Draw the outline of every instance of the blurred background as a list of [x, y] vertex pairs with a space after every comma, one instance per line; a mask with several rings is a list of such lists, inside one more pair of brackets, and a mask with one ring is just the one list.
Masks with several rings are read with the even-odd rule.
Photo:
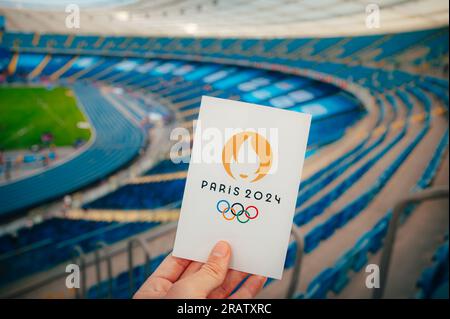
[[[189, 153], [171, 154], [170, 131], [181, 126], [192, 132], [192, 122], [197, 118], [202, 94], [313, 114], [304, 171], [296, 205], [293, 234], [287, 255], [283, 280], [267, 282], [259, 298], [448, 298], [448, 131], [449, 3], [445, 0], [353, 0], [78, 0], [0, 0], [0, 298], [128, 298], [171, 250], [188, 167]], [[67, 265], [74, 263], [80, 267], [79, 288], [66, 287]], [[374, 290], [365, 282], [369, 274], [376, 276], [372, 282], [382, 287]]]

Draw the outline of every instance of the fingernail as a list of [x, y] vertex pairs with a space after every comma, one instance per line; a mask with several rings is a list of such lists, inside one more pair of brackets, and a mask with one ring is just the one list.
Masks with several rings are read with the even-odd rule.
[[224, 241], [219, 241], [214, 247], [212, 251], [212, 255], [219, 257], [223, 257], [227, 255], [229, 251], [229, 244]]

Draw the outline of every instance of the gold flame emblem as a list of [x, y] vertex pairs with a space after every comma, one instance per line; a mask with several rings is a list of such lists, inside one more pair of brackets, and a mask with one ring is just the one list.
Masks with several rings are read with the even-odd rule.
[[[228, 175], [234, 179], [238, 177], [243, 180], [250, 180], [250, 182], [254, 182], [260, 180], [269, 172], [272, 165], [272, 151], [269, 142], [261, 135], [255, 132], [247, 131], [233, 135], [226, 143], [222, 152], [222, 163]], [[255, 168], [250, 171], [236, 174], [232, 169], [232, 164], [240, 164], [238, 158], [239, 158], [239, 154], [244, 145], [246, 145], [252, 149], [256, 155], [256, 163]]]

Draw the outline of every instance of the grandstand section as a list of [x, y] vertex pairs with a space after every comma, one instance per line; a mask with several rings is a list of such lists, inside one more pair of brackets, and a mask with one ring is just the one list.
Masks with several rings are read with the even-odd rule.
[[[154, 36], [186, 37], [194, 35], [200, 37], [239, 37], [244, 39], [253, 37], [270, 38], [292, 37], [309, 38], [365, 34], [379, 31], [368, 28], [364, 22], [367, 5], [373, 3], [365, 1], [354, 1], [348, 2], [340, 0], [299, 1], [269, 0], [262, 2], [235, 0], [215, 0], [198, 2], [194, 0], [188, 0], [181, 3], [177, 1], [116, 0], [106, 1], [77, 1], [84, 14], [79, 17], [82, 30], [66, 28], [64, 10], [67, 1], [58, 1], [42, 0], [38, 6], [35, 0], [21, 0], [20, 5], [10, 1], [1, 1], [0, 6], [5, 8], [2, 12], [10, 29], [30, 32], [34, 31], [40, 34], [55, 33], [67, 33], [76, 34], [81, 31], [87, 34], [100, 34], [104, 36], [119, 34], [123, 40], [133, 35]], [[448, 23], [448, 5], [445, 1], [423, 0], [416, 2], [398, 0], [376, 1], [377, 8], [385, 14], [382, 19], [382, 27], [385, 33], [398, 33], [410, 30], [420, 30]], [[110, 47], [117, 42], [104, 40], [97, 42], [93, 40], [83, 45]], [[337, 44], [336, 40], [330, 40], [317, 47], [321, 48]], [[35, 38], [35, 41], [52, 40], [44, 36]]]
[[[68, 293], [64, 286], [65, 264], [83, 257], [85, 281], [77, 296], [91, 298], [129, 298], [172, 249], [176, 223], [184, 191], [190, 154], [172, 154], [170, 148], [174, 142], [168, 134], [173, 127], [183, 127], [192, 132], [192, 122], [197, 119], [201, 97], [207, 95], [313, 114], [303, 175], [295, 210], [294, 222], [304, 242], [299, 282], [294, 282], [292, 298], [371, 298], [372, 291], [365, 287], [365, 265], [378, 263], [385, 242], [393, 207], [406, 196], [437, 185], [448, 187], [448, 25], [439, 24], [429, 28], [406, 28], [407, 32], [349, 35], [330, 33], [330, 37], [297, 37], [260, 38], [248, 31], [249, 37], [230, 36], [210, 34], [206, 37], [159, 37], [143, 35], [78, 34], [0, 30], [0, 112], [21, 116], [33, 106], [22, 104], [17, 110], [15, 97], [2, 98], [9, 87], [41, 87], [39, 97], [29, 96], [27, 100], [36, 101], [52, 91], [72, 92], [81, 114], [70, 114], [62, 110], [69, 124], [48, 124], [58, 145], [71, 144], [80, 137], [88, 141], [71, 156], [32, 175], [0, 184], [0, 220], [6, 220], [0, 228], [0, 297], [45, 297], [49, 292]], [[448, 210], [448, 199], [410, 206], [399, 228], [386, 296], [397, 298], [419, 298], [448, 297]], [[284, 298], [296, 270], [299, 242], [292, 240], [289, 246], [282, 281], [268, 281], [259, 298]], [[98, 253], [109, 255], [113, 266], [112, 278], [106, 279], [98, 274]], [[5, 148], [27, 147], [35, 141], [6, 144], [0, 126], [0, 135]], [[89, 122], [92, 135], [75, 127], [80, 120]], [[147, 163], [146, 168], [135, 169], [133, 162], [140, 159]], [[134, 246], [138, 237], [151, 254]], [[2, 154], [0, 174], [5, 174], [7, 162]], [[117, 178], [120, 170], [131, 168], [125, 178]], [[150, 149], [154, 154], [154, 162], [142, 155]], [[19, 12], [7, 11], [17, 25]], [[65, 133], [68, 125], [83, 135]], [[135, 264], [128, 264], [132, 253], [136, 254]], [[7, 136], [21, 131], [16, 125]], [[402, 272], [402, 262], [412, 266]], [[71, 202], [61, 200], [70, 194]], [[435, 219], [426, 214], [436, 212]]]

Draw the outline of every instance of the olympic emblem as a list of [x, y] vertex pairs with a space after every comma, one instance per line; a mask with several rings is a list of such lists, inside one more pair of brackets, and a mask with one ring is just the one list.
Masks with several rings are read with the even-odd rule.
[[229, 221], [236, 220], [241, 223], [246, 223], [254, 219], [259, 215], [259, 211], [256, 207], [252, 205], [245, 207], [240, 203], [235, 203], [231, 205], [227, 200], [219, 200], [216, 206], [218, 212], [222, 215], [225, 220]]
[[[224, 169], [230, 177], [234, 179], [238, 178], [247, 181], [254, 182], [260, 180], [269, 173], [273, 163], [273, 152], [270, 143], [261, 135], [255, 132], [249, 131], [238, 133], [232, 136], [225, 144], [222, 151], [222, 161]], [[236, 175], [232, 172], [231, 163], [238, 163], [238, 155], [240, 150], [247, 142], [259, 158], [259, 166], [255, 171]]]

